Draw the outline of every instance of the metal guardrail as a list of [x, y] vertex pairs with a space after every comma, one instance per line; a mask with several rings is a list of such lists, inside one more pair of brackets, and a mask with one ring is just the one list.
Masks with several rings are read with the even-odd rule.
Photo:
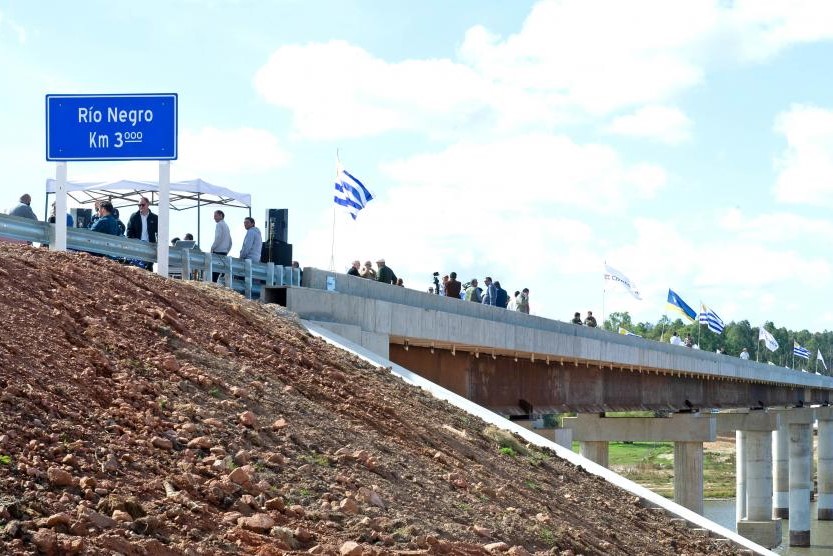
[[[262, 287], [289, 286], [300, 286], [300, 269], [289, 267], [277, 266], [273, 263], [262, 263], [198, 251], [169, 248], [169, 275], [186, 279], [196, 278], [210, 282], [213, 272], [224, 274], [221, 283], [251, 298], [259, 297]], [[155, 244], [96, 232], [80, 228], [67, 228], [67, 249], [100, 254], [117, 260], [155, 263], [157, 259], [157, 248]], [[0, 239], [47, 245], [55, 241], [55, 226], [47, 223], [24, 218], [0, 214]]]

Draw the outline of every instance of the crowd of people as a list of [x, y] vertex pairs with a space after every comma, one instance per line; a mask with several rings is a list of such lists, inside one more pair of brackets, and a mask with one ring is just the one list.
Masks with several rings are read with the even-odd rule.
[[[468, 282], [464, 284], [458, 280], [456, 272], [451, 272], [440, 280], [438, 272], [434, 272], [433, 277], [434, 286], [428, 288], [428, 293], [509, 309], [529, 314], [529, 289], [517, 290], [511, 298], [501, 286], [499, 281], [494, 281], [488, 276], [484, 278], [485, 289], [480, 287], [477, 279], [473, 278]], [[363, 266], [359, 260], [354, 260], [347, 271], [348, 275], [370, 279], [394, 285], [404, 286], [403, 280], [396, 277], [395, 273], [387, 265], [382, 257], [376, 264], [378, 269], [374, 269], [372, 264], [368, 259]]]

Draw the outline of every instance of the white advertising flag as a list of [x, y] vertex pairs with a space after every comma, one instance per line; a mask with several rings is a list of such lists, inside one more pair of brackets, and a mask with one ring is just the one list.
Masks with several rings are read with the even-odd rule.
[[604, 279], [621, 284], [632, 296], [638, 300], [642, 299], [636, 286], [629, 278], [619, 271], [611, 267], [605, 263]]

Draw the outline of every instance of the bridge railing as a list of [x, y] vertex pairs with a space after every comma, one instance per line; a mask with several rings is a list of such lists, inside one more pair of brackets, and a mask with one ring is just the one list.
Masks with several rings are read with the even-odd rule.
[[[300, 286], [300, 269], [218, 255], [189, 249], [177, 249], [173, 246], [169, 251], [169, 275], [185, 279], [196, 278], [205, 281], [211, 281], [213, 271], [222, 274], [221, 283], [251, 298], [258, 298], [263, 287], [288, 286]], [[141, 261], [147, 263], [157, 263], [157, 244], [96, 232], [80, 228], [67, 228], [67, 249], [98, 254], [124, 262]], [[0, 214], [0, 239], [49, 245], [55, 241], [55, 225], [29, 219]]]
[[[589, 361], [612, 362], [624, 368], [631, 367], [660, 368], [687, 373], [696, 372], [716, 376], [731, 376], [741, 380], [775, 382], [807, 387], [833, 388], [833, 378], [755, 362], [707, 351], [695, 350], [650, 339], [622, 335], [602, 329], [575, 325], [570, 323], [390, 285], [358, 277], [308, 267], [304, 269], [303, 286], [310, 289], [328, 290], [335, 295], [343, 294], [405, 307], [389, 313], [380, 310], [379, 321], [375, 312], [366, 310], [357, 315], [348, 305], [347, 315], [332, 313], [333, 304], [320, 303], [304, 317], [313, 320], [343, 322], [347, 324], [359, 324], [370, 332], [382, 327], [389, 334], [447, 342], [451, 339], [459, 345], [478, 345], [501, 349], [528, 351]], [[476, 319], [464, 326], [460, 320], [446, 319], [447, 327], [437, 327], [432, 319], [424, 319], [428, 311]], [[493, 321], [496, 326], [481, 327], [477, 321]], [[409, 311], [408, 308], [418, 308], [418, 312]]]

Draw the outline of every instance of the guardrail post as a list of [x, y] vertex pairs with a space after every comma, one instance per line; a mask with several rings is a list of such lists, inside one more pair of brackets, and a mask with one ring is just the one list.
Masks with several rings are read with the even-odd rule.
[[182, 280], [190, 280], [191, 278], [190, 249], [184, 249], [181, 254], [182, 264]]
[[266, 286], [275, 286], [275, 266], [273, 262], [267, 262], [267, 279]]
[[252, 259], [245, 259], [244, 262], [245, 273], [244, 280], [245, 280], [244, 284], [245, 294], [246, 298], [251, 299], [252, 295]]
[[226, 284], [229, 289], [233, 289], [233, 266], [232, 268], [233, 262], [233, 256], [227, 256], [226, 259], [227, 272], [226, 273]]
[[205, 263], [204, 267], [203, 281], [213, 281], [213, 254], [209, 253], [205, 253]]
[[301, 286], [301, 269], [299, 268], [290, 267], [291, 277], [291, 281], [290, 285], [295, 286]]

